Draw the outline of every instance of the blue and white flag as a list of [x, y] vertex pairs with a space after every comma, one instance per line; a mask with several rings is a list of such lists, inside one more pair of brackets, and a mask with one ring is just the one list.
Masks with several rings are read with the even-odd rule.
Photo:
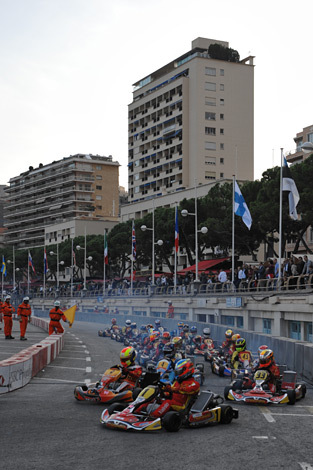
[[234, 210], [235, 214], [241, 217], [243, 221], [249, 230], [250, 230], [252, 223], [252, 218], [250, 212], [246, 203], [243, 197], [239, 187], [236, 181], [234, 181], [235, 187], [235, 191]]
[[295, 182], [292, 177], [290, 170], [287, 163], [286, 158], [284, 158], [284, 163], [282, 169], [282, 190], [289, 192], [288, 196], [289, 202], [289, 213], [290, 217], [294, 220], [298, 220], [298, 216], [297, 212], [296, 207], [300, 199], [298, 191]]

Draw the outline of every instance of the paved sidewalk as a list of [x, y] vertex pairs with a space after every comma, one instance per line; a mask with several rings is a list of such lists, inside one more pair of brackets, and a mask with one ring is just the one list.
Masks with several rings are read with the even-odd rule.
[[27, 341], [20, 341], [20, 332], [19, 323], [17, 320], [13, 320], [12, 336], [16, 338], [13, 340], [6, 340], [4, 334], [3, 328], [4, 326], [3, 321], [0, 325], [1, 330], [0, 331], [0, 361], [7, 359], [20, 351], [40, 342], [48, 336], [48, 332], [29, 323], [27, 327], [26, 335]]

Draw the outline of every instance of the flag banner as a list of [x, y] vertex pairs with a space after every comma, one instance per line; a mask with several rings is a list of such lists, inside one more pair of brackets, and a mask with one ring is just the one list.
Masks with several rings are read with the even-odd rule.
[[177, 254], [179, 247], [179, 234], [178, 217], [178, 209], [176, 206], [175, 215], [175, 250]]
[[132, 258], [134, 262], [136, 259], [136, 242], [135, 227], [134, 222], [133, 220], [132, 227]]
[[300, 199], [298, 191], [294, 180], [293, 179], [285, 157], [284, 158], [284, 163], [282, 169], [282, 191], [288, 191], [289, 193], [288, 197], [289, 201], [289, 213], [290, 217], [294, 220], [298, 220], [298, 216], [297, 212], [296, 207]]
[[104, 238], [104, 261], [105, 265], [108, 265], [108, 249], [107, 236], [105, 231]]
[[234, 181], [235, 187], [235, 191], [234, 210], [235, 214], [241, 217], [243, 221], [249, 230], [250, 230], [252, 223], [252, 218], [250, 212], [246, 203], [243, 197], [239, 187], [236, 181]]
[[28, 264], [29, 262], [29, 267], [31, 267], [34, 274], [36, 274], [35, 268], [33, 262], [30, 251], [29, 253], [29, 259]]
[[77, 305], [75, 305], [71, 307], [70, 308], [63, 312], [65, 316], [69, 322], [70, 323], [69, 327], [71, 327], [74, 322], [75, 318], [75, 314], [77, 307]]
[[1, 271], [2, 275], [6, 276], [7, 274], [6, 265], [4, 256], [2, 256], [2, 264]]
[[44, 273], [46, 276], [48, 269], [48, 263], [46, 249], [44, 249]]

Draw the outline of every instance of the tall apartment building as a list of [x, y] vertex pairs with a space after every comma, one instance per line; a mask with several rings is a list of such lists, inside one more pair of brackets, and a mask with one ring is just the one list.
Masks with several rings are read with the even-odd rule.
[[309, 142], [313, 144], [313, 125], [306, 127], [300, 132], [295, 135], [297, 136], [293, 139], [296, 145], [296, 149], [294, 151], [290, 151], [288, 155], [286, 156], [286, 160], [291, 164], [301, 163], [304, 159], [311, 155], [311, 152], [307, 153], [304, 152], [301, 147], [305, 142]]
[[209, 46], [216, 43], [228, 48], [228, 42], [200, 38], [193, 41], [191, 50], [168, 64], [143, 78], [134, 84], [133, 101], [129, 106], [129, 154], [128, 158], [129, 176], [129, 203], [138, 202], [194, 186], [224, 179], [231, 179], [234, 173], [239, 180], [253, 180], [254, 159], [254, 68], [252, 56], [238, 62], [230, 62], [211, 58], [208, 53]]
[[112, 160], [111, 156], [107, 157], [96, 155], [77, 154], [52, 163], [47, 165], [40, 164], [38, 168], [29, 167], [28, 171], [10, 179], [7, 191], [8, 199], [5, 209], [5, 226], [7, 230], [5, 236], [5, 243], [20, 248], [35, 247], [57, 242], [83, 234], [85, 225], [88, 233], [103, 233], [104, 229], [110, 228], [118, 222], [119, 206], [119, 191], [118, 181], [119, 163]]

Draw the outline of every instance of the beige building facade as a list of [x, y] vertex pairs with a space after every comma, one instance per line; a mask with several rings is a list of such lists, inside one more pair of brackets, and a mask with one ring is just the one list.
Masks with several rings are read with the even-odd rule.
[[[5, 210], [5, 241], [6, 245], [13, 245], [18, 249], [42, 246], [50, 243], [60, 242], [69, 237], [81, 235], [82, 227], [90, 225], [87, 229], [88, 234], [92, 234], [92, 222], [97, 228], [96, 233], [103, 233], [104, 229], [109, 229], [119, 221], [119, 188], [118, 184], [119, 170], [119, 163], [113, 161], [111, 156], [107, 157], [96, 155], [77, 154], [52, 163], [47, 165], [40, 164], [38, 168], [32, 168], [16, 177], [10, 179], [9, 186], [7, 190], [8, 198]], [[72, 221], [83, 221], [79, 224]]]
[[238, 62], [229, 62], [210, 58], [208, 51], [209, 45], [217, 43], [228, 48], [228, 43], [204, 38], [198, 38], [193, 41], [190, 51], [134, 84], [133, 101], [129, 106], [129, 180], [128, 201], [132, 203], [170, 194], [199, 185], [231, 178], [234, 173], [239, 180], [253, 180], [254, 142], [254, 73], [253, 56]]

